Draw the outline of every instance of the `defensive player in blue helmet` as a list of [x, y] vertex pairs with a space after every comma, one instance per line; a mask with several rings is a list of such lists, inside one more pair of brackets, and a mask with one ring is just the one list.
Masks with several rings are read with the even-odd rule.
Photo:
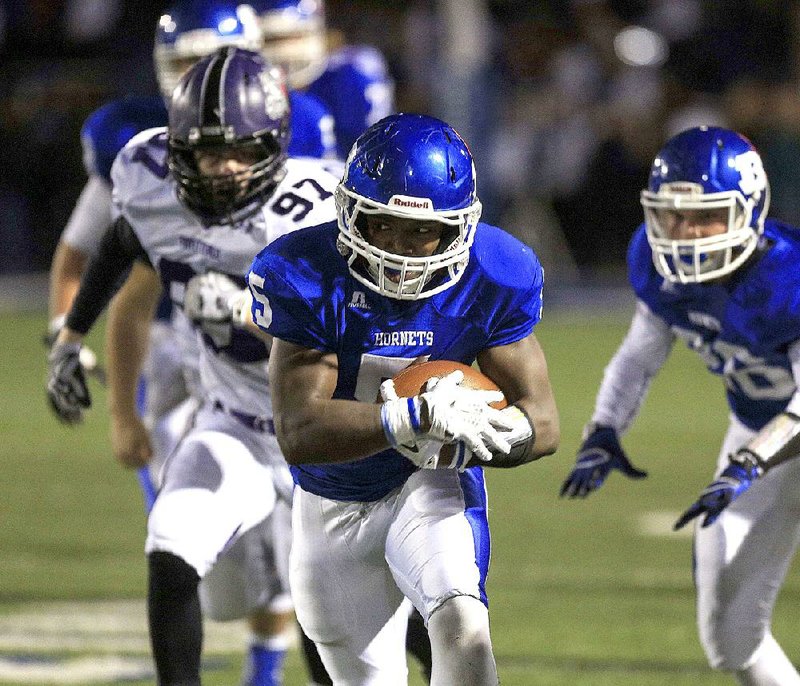
[[[404, 647], [405, 597], [421, 612], [429, 629], [433, 659], [431, 683], [496, 686], [498, 679], [491, 646], [485, 584], [490, 551], [482, 467], [515, 467], [555, 451], [559, 439], [558, 420], [543, 353], [533, 331], [541, 315], [542, 268], [532, 250], [498, 228], [481, 223], [472, 154], [457, 132], [437, 118], [398, 113], [375, 123], [355, 141], [336, 192], [337, 220], [278, 239], [260, 252], [248, 273], [254, 322], [274, 338], [269, 362], [276, 434], [295, 478], [291, 580], [299, 622], [315, 643], [335, 684], [403, 683], [407, 672]], [[423, 394], [400, 398], [389, 379], [419, 358], [476, 362], [499, 385], [511, 406], [501, 411], [488, 406], [499, 394], [463, 388], [461, 372], [430, 380]]]
[[320, 102], [333, 117], [338, 155], [342, 160], [346, 157], [357, 137], [368, 127], [394, 111], [394, 83], [389, 73], [385, 58], [378, 50], [370, 46], [340, 44], [326, 28], [323, 0], [251, 0], [259, 15], [264, 38], [263, 51], [267, 59], [285, 68], [290, 87]]
[[643, 403], [649, 383], [663, 365], [676, 339], [698, 352], [711, 373], [723, 377], [731, 420], [717, 462], [718, 481], [676, 522], [676, 528], [703, 514], [703, 525], [695, 529], [695, 576], [700, 639], [711, 667], [732, 672], [738, 683], [748, 686], [799, 686], [800, 676], [770, 632], [774, 602], [800, 538], [799, 460], [768, 472], [726, 510], [724, 506], [749, 487], [756, 476], [800, 451], [800, 307], [800, 231], [768, 217], [769, 186], [759, 153], [745, 137], [724, 128], [701, 127], [686, 130], [668, 141], [653, 162], [649, 183], [640, 196], [646, 220], [633, 235], [628, 254], [629, 275], [638, 303], [628, 334], [607, 367], [575, 466], [563, 484], [561, 495], [582, 498], [599, 488], [613, 469], [637, 480], [647, 475], [631, 464], [619, 442]]
[[[125, 287], [133, 294], [121, 317], [108, 319], [109, 395], [114, 436], [126, 438], [120, 449], [135, 458], [146, 458], [151, 452], [150, 437], [135, 409], [135, 387], [145, 347], [140, 335], [162, 290], [195, 325], [201, 404], [160, 473], [160, 490], [147, 520], [148, 616], [159, 685], [200, 684], [201, 617], [198, 584], [212, 580], [236, 549], [246, 532], [270, 518], [270, 545], [262, 564], [270, 569], [269, 583], [256, 583], [250, 575], [227, 575], [211, 589], [209, 614], [224, 620], [258, 608], [261, 642], [254, 643], [244, 684], [279, 685], [292, 616], [288, 587], [289, 505], [291, 478], [274, 435], [266, 365], [269, 348], [234, 321], [213, 316], [224, 304], [242, 312], [246, 294], [244, 276], [256, 250], [283, 233], [335, 218], [333, 195], [337, 179], [322, 159], [288, 158], [289, 106], [284, 84], [260, 54], [228, 46], [197, 62], [179, 81], [169, 107], [169, 126], [140, 133], [123, 148], [113, 165], [114, 219], [89, 267], [51, 354], [48, 393], [54, 408], [66, 421], [76, 418], [90, 403], [78, 357], [81, 341], [111, 296], [119, 279], [129, 272]], [[204, 299], [207, 284], [213, 283], [219, 299]]]

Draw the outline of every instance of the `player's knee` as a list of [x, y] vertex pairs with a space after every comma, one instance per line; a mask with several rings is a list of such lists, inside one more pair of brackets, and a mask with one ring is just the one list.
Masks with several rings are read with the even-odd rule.
[[478, 599], [472, 596], [464, 595], [456, 595], [442, 602], [431, 614], [428, 621], [428, 628], [432, 645], [438, 644], [445, 647], [449, 650], [455, 649], [470, 652], [474, 650], [491, 650], [488, 613], [486, 606]]

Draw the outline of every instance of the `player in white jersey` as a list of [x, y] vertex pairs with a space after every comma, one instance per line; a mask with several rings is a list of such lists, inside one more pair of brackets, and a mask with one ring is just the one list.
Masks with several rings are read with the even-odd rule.
[[[88, 260], [95, 254], [112, 215], [111, 186], [111, 166], [118, 152], [131, 137], [140, 131], [167, 124], [166, 101], [180, 75], [197, 59], [227, 45], [253, 49], [260, 47], [262, 40], [261, 30], [253, 8], [247, 5], [236, 5], [225, 0], [179, 0], [167, 10], [172, 18], [171, 45], [162, 47], [160, 58], [155, 59], [156, 73], [163, 96], [127, 97], [109, 102], [91, 114], [84, 124], [81, 135], [88, 180], [62, 234], [53, 257], [50, 279], [50, 312], [49, 339], [53, 339], [61, 327], [77, 290]], [[157, 454], [150, 480], [145, 469], [140, 474], [148, 508], [152, 503], [154, 485], [150, 482], [155, 475], [160, 459], [176, 441], [187, 410], [178, 411], [170, 420], [168, 413], [186, 399], [188, 391], [196, 384], [196, 365], [191, 365], [192, 355], [180, 355], [170, 321], [169, 303], [164, 300], [150, 332], [149, 358], [144, 369], [140, 407], [153, 433]], [[87, 348], [83, 351], [84, 366], [92, 369], [97, 360]], [[177, 342], [185, 344], [186, 336], [179, 336]], [[177, 57], [181, 57], [181, 64], [176, 66]], [[157, 34], [162, 34], [161, 22]]]
[[[244, 276], [255, 252], [276, 238], [301, 227], [327, 221], [335, 216], [332, 193], [337, 181], [320, 160], [286, 158], [289, 113], [286, 93], [262, 58], [256, 54], [230, 47], [200, 61], [183, 77], [171, 101], [169, 127], [141, 133], [123, 149], [112, 168], [116, 219], [104, 238], [52, 352], [48, 392], [55, 408], [67, 415], [78, 415], [90, 404], [83, 373], [77, 361], [81, 341], [113, 292], [116, 279], [133, 264], [128, 280], [138, 295], [138, 307], [131, 308], [130, 316], [110, 323], [109, 386], [115, 434], [126, 436], [127, 449], [148, 451], [148, 436], [135, 411], [133, 392], [141, 356], [136, 333], [146, 321], [163, 285], [174, 305], [206, 320], [197, 333], [200, 344], [200, 375], [205, 401], [186, 436], [164, 465], [161, 490], [148, 520], [149, 608], [150, 633], [160, 684], [199, 684], [201, 637], [199, 579], [213, 575], [215, 563], [243, 533], [269, 516], [286, 527], [291, 480], [274, 435], [266, 370], [268, 345], [231, 321], [211, 321], [214, 308], [244, 311]], [[272, 622], [269, 644], [273, 649], [272, 683], [278, 684], [291, 614], [285, 571], [285, 550], [275, 550], [276, 577], [268, 601]], [[203, 301], [204, 285], [212, 280], [226, 302]], [[288, 529], [275, 538], [276, 548], [288, 540]]]
[[[58, 245], [51, 274], [51, 312], [50, 341], [62, 326], [88, 260], [95, 252], [112, 215], [111, 186], [111, 166], [118, 151], [137, 132], [167, 124], [166, 104], [182, 73], [198, 59], [227, 44], [259, 50], [262, 43], [261, 29], [253, 9], [249, 5], [222, 0], [176, 0], [166, 8], [157, 25], [154, 52], [156, 74], [162, 96], [123, 98], [104, 105], [87, 119], [81, 135], [89, 180]], [[152, 452], [130, 441], [127, 432], [118, 433], [116, 423], [112, 437], [115, 455], [126, 467], [137, 468], [148, 511], [158, 493], [160, 468], [187, 428], [198, 403], [199, 376], [198, 363], [200, 356], [194, 328], [180, 308], [169, 308], [169, 298], [164, 296], [149, 330], [148, 350], [139, 385], [138, 408], [150, 433]], [[272, 522], [270, 518], [234, 547], [200, 586], [204, 614], [219, 621], [243, 615], [242, 607], [246, 607], [250, 628], [247, 663], [253, 684], [261, 684], [259, 664], [270, 661], [263, 644], [270, 633], [270, 614], [265, 608], [272, 585]], [[336, 153], [330, 114], [312, 97], [290, 92], [292, 135], [288, 153], [293, 156], [329, 157]], [[130, 309], [139, 306], [131, 281], [109, 307], [109, 322], [128, 319]], [[97, 362], [89, 348], [81, 350], [85, 368], [92, 368]], [[244, 573], [248, 575], [246, 598], [242, 590]], [[232, 593], [240, 599], [232, 604]]]

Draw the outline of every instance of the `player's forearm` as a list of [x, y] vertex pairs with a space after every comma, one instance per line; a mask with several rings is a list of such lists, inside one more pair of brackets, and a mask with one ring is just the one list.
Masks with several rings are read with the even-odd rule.
[[59, 316], [66, 315], [79, 289], [82, 276], [88, 261], [88, 256], [81, 251], [76, 249], [61, 241], [57, 245], [51, 265], [49, 292], [49, 315], [51, 320]]
[[106, 336], [109, 388], [108, 403], [112, 414], [129, 417], [136, 413], [136, 398], [140, 372], [148, 349], [152, 322], [162, 289], [158, 275], [151, 267], [138, 262], [133, 267], [128, 278], [109, 308]]
[[112, 305], [109, 312], [106, 340], [106, 350], [108, 381], [108, 405], [111, 415], [129, 416], [136, 413], [136, 399], [139, 376], [149, 343], [149, 330], [151, 317], [126, 317], [123, 310]]
[[762, 474], [789, 459], [800, 455], [800, 416], [790, 412], [782, 412], [775, 417], [729, 459], [733, 462], [746, 463], [755, 467]]
[[554, 398], [551, 393], [546, 399], [539, 399], [533, 400], [524, 398], [515, 403], [525, 414], [533, 430], [533, 441], [529, 448], [531, 460], [555, 453], [560, 443], [560, 421]]
[[380, 405], [346, 400], [327, 400], [307, 403], [302, 411], [276, 412], [274, 418], [277, 436], [284, 456], [289, 464], [339, 463], [357, 460], [387, 449], [389, 445], [381, 424]]
[[89, 331], [110, 300], [119, 288], [133, 263], [139, 257], [148, 258], [127, 222], [120, 217], [107, 231], [102, 240], [97, 253], [90, 261], [77, 294], [67, 317], [66, 324], [71, 330], [84, 334]]

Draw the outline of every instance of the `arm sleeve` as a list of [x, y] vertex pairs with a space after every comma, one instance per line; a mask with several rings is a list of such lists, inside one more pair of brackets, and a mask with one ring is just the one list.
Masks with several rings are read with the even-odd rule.
[[135, 260], [140, 260], [152, 267], [152, 263], [132, 228], [126, 219], [120, 216], [107, 230], [100, 242], [97, 253], [90, 262], [82, 279], [80, 288], [67, 317], [66, 324], [69, 329], [84, 335], [89, 331], [108, 303], [124, 281], [130, 268]]
[[639, 301], [628, 332], [619, 348], [605, 369], [603, 378], [597, 397], [592, 422], [600, 425], [613, 427], [619, 434], [624, 433], [637, 415], [653, 378], [664, 364], [672, 348], [675, 338], [666, 322], [652, 313], [644, 303]]

